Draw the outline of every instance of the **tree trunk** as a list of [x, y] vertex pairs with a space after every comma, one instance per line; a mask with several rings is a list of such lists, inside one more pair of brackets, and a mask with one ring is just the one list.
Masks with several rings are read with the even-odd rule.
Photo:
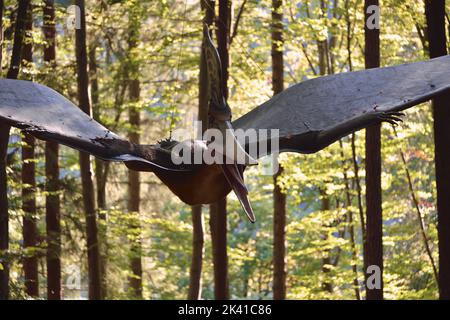
[[15, 27], [13, 48], [12, 50], [11, 61], [9, 69], [8, 68], [7, 78], [12, 79], [17, 79], [19, 72], [21, 62], [22, 58], [22, 49], [23, 43], [24, 33], [27, 17], [27, 11], [30, 4], [30, 0], [19, 0]]
[[[362, 203], [362, 193], [359, 174], [359, 166], [356, 155], [355, 133], [351, 133], [351, 138], [352, 161], [354, 173], [354, 179], [357, 195], [358, 212], [360, 220], [361, 233], [363, 246], [363, 256], [365, 261], [366, 256], [364, 252], [364, 245], [366, 242], [366, 228], [364, 215], [364, 211]], [[353, 212], [349, 210], [348, 218], [350, 229], [350, 235], [352, 251], [352, 255], [355, 262], [352, 266], [353, 271], [355, 275], [354, 283], [355, 289], [355, 295], [357, 300], [361, 300], [361, 293], [359, 287], [357, 263], [357, 254], [355, 240], [355, 233], [353, 223]], [[345, 10], [347, 42], [347, 48], [349, 71], [353, 71], [352, 46], [352, 39], [353, 33], [349, 10], [349, 1], [345, 1]], [[351, 200], [347, 202], [351, 205]], [[363, 268], [364, 270], [365, 263], [364, 264]]]
[[[450, 136], [450, 128], [448, 124], [450, 120], [450, 111], [449, 107], [450, 95], [447, 93], [433, 100], [434, 133], [435, 139], [435, 161], [437, 196], [438, 226], [439, 252], [439, 287], [440, 299], [446, 300], [450, 300], [450, 201], [449, 197], [450, 191], [450, 150], [448, 143]], [[425, 0], [425, 7], [428, 30], [430, 58], [442, 56], [447, 54], [446, 45], [445, 16], [445, 0]]]
[[[329, 293], [333, 293], [333, 286], [330, 280], [330, 275], [329, 277], [330, 269], [330, 265], [332, 264], [330, 254], [330, 249], [325, 249], [323, 254], [322, 263], [322, 271], [324, 274], [324, 280], [322, 284], [323, 290]], [[320, 193], [322, 206], [321, 208], [322, 212], [328, 212], [330, 209], [330, 199], [324, 190], [320, 190]], [[322, 235], [323, 241], [328, 241], [328, 230], [324, 230], [326, 231]], [[331, 226], [327, 223], [322, 224], [322, 228], [327, 229]]]
[[[411, 197], [411, 201], [416, 210], [419, 227], [423, 242], [426, 253], [430, 261], [431, 266], [433, 270], [434, 277], [437, 285], [439, 285], [439, 280], [438, 271], [429, 243], [429, 239], [426, 231], [422, 212], [420, 208], [419, 200], [416, 195], [414, 189], [413, 182], [407, 162], [405, 154], [401, 148], [400, 151], [400, 156], [402, 160], [404, 167], [409, 190]], [[398, 135], [395, 127], [392, 127], [396, 138], [398, 139]]]
[[[130, 253], [130, 265], [132, 274], [128, 281], [134, 298], [139, 299], [143, 299], [142, 290], [142, 250], [141, 229], [139, 217], [140, 205], [140, 173], [136, 171], [128, 170], [128, 191], [129, 195], [128, 202], [128, 210], [131, 216], [130, 227], [131, 236]], [[129, 21], [129, 28], [128, 51], [129, 59], [127, 69], [129, 81], [129, 96], [131, 104], [139, 102], [140, 96], [139, 65], [135, 55], [134, 51], [138, 44], [140, 23], [139, 18], [133, 14], [130, 14]], [[140, 110], [133, 104], [129, 109], [129, 121], [131, 128], [128, 138], [131, 143], [140, 144]]]
[[[108, 164], [104, 161], [98, 158], [95, 158], [95, 175], [96, 183], [98, 216], [100, 221], [99, 230], [100, 262], [100, 268], [102, 279], [102, 294], [104, 298], [107, 296], [107, 240], [106, 235], [107, 231], [106, 210], [106, 187], [108, 168]], [[91, 91], [90, 89], [93, 114], [93, 118], [97, 121], [101, 123], [100, 119], [99, 92], [99, 87], [97, 75], [97, 63], [96, 56], [97, 42], [95, 39], [91, 44], [88, 52], [89, 58], [89, 75]]]
[[[0, 133], [0, 218], [0, 251], [4, 252], [3, 256], [0, 260], [2, 265], [0, 272], [0, 300], [7, 300], [9, 297], [9, 263], [8, 259], [9, 241], [9, 222], [8, 201], [7, 190], [6, 161], [7, 149], [9, 138], [9, 126], [2, 123]], [[24, 32], [27, 15], [27, 9], [29, 8], [30, 0], [21, 0], [18, 5], [17, 16], [15, 24], [14, 40], [13, 44], [10, 67], [8, 68], [7, 78], [12, 79], [17, 79], [21, 61]], [[3, 2], [1, 8], [3, 12]]]
[[[52, 142], [46, 142], [45, 147], [45, 160], [46, 190], [48, 194], [46, 197], [46, 222], [47, 244], [46, 263], [47, 261], [47, 300], [61, 300], [61, 262], [60, 258], [61, 252], [61, 237], [60, 214], [60, 198], [58, 193], [60, 185], [59, 180], [59, 164], [58, 160], [59, 148], [59, 144]], [[44, 23], [43, 30], [45, 39], [47, 43], [44, 49], [44, 61], [48, 63], [52, 70], [55, 68], [56, 61], [55, 16], [54, 0], [45, 0], [43, 9]]]
[[[7, 149], [9, 138], [9, 126], [4, 123], [0, 122], [0, 253], [0, 263], [2, 267], [0, 269], [0, 300], [8, 300], [9, 291], [9, 267], [4, 255], [7, 251], [9, 247], [9, 220], [8, 209], [7, 186], [6, 166], [7, 166], [6, 158], [7, 154]], [[3, 19], [3, 0], [0, 0], [0, 77], [2, 72], [1, 68], [2, 64], [3, 40]]]
[[[88, 261], [89, 291], [89, 299], [93, 300], [97, 300], [102, 298], [101, 288], [100, 259], [98, 241], [98, 230], [97, 226], [94, 193], [94, 188], [91, 173], [90, 155], [80, 151], [80, 167], [86, 223]], [[84, 0], [77, 0], [76, 4], [80, 9], [80, 29], [76, 29], [76, 49], [78, 93], [79, 106], [86, 114], [90, 115], [91, 110], [88, 91], [89, 79], [87, 69], [86, 31], [85, 9]]]
[[[128, 210], [133, 216], [130, 228], [133, 238], [131, 242], [131, 251], [130, 262], [132, 275], [129, 280], [129, 284], [133, 294], [134, 298], [142, 299], [142, 263], [141, 258], [142, 254], [141, 233], [141, 228], [139, 219], [140, 203], [140, 174], [136, 171], [128, 170], [128, 191], [129, 195]], [[137, 144], [139, 144], [140, 136], [139, 138], [140, 119], [139, 110], [133, 107], [131, 107], [129, 111], [129, 122], [132, 127], [128, 137], [130, 142]], [[140, 84], [138, 79], [131, 80], [129, 85], [130, 95], [130, 101], [135, 102], [139, 101], [140, 91]]]
[[214, 272], [214, 291], [216, 300], [224, 300], [229, 299], [228, 267], [227, 246], [227, 221], [226, 202], [226, 198], [225, 198], [218, 202], [210, 205], [210, 225], [212, 244]]
[[[371, 274], [367, 274], [367, 268], [373, 265], [379, 267], [382, 275], [383, 265], [382, 226], [382, 206], [381, 173], [381, 125], [377, 124], [366, 129], [366, 212], [367, 216], [366, 235], [366, 240], [364, 253], [366, 257], [365, 274], [366, 283]], [[365, 0], [364, 10], [365, 14], [365, 64], [367, 69], [380, 67], [380, 44], [379, 29], [369, 30], [366, 22], [370, 15], [366, 13], [368, 7], [372, 5], [379, 5], [379, 0]], [[381, 278], [381, 288], [370, 289], [366, 288], [366, 298], [369, 300], [383, 300], [383, 282]]]
[[344, 145], [342, 139], [340, 139], [339, 143], [341, 151], [340, 152], [343, 163], [342, 163], [344, 183], [345, 197], [345, 204], [347, 212], [347, 221], [349, 233], [349, 237], [351, 250], [352, 264], [352, 269], [354, 276], [353, 283], [355, 294], [356, 300], [361, 300], [358, 277], [358, 269], [357, 265], [358, 255], [356, 246], [355, 233], [353, 214], [352, 205], [352, 197], [350, 191], [350, 182], [348, 176], [348, 168], [346, 164], [344, 149]]
[[[206, 60], [202, 49], [200, 60], [199, 85], [199, 109], [198, 118], [202, 123], [202, 128], [203, 132], [206, 131], [208, 124], [208, 103], [209, 105], [208, 96], [208, 87]], [[207, 24], [211, 31], [211, 27], [214, 22], [215, 14], [214, 10], [215, 6], [214, 0], [201, 0], [202, 10], [204, 10], [204, 16], [203, 23]]]
[[274, 176], [274, 190], [273, 194], [274, 208], [273, 233], [274, 238], [273, 253], [273, 300], [284, 300], [286, 297], [286, 226], [286, 194], [282, 192], [282, 191], [278, 184], [278, 178], [283, 174], [283, 169], [280, 165], [278, 172]]
[[204, 247], [204, 232], [203, 227], [204, 223], [202, 213], [202, 208], [201, 204], [196, 206], [192, 206], [193, 239], [192, 246], [192, 254], [190, 272], [189, 290], [188, 295], [188, 300], [197, 300], [201, 299], [202, 285], [202, 281], [201, 277], [202, 273], [202, 266]]
[[[227, 239], [227, 200], [225, 198], [210, 206], [210, 222], [213, 254], [214, 274], [214, 283], [215, 299], [220, 300], [229, 299], [228, 272]], [[226, 99], [228, 98], [228, 78], [229, 56], [229, 42], [231, 15], [231, 0], [219, 0], [219, 15], [216, 21], [217, 27], [217, 34], [218, 50], [222, 66], [222, 82], [223, 94]]]
[[0, 262], [1, 266], [0, 271], [0, 300], [7, 300], [9, 297], [9, 263], [8, 259], [9, 241], [9, 218], [8, 209], [7, 186], [7, 176], [6, 172], [7, 160], [6, 160], [9, 137], [9, 126], [0, 122]]
[[[35, 138], [28, 134], [24, 134], [22, 152], [22, 196], [23, 224], [23, 242], [24, 256], [23, 261], [25, 292], [30, 296], [35, 297], [39, 297], [38, 266], [38, 258], [34, 249], [37, 247], [38, 237], [38, 232], [36, 224], [36, 217], [37, 213], [36, 206], [36, 198], [35, 193], [36, 189], [35, 156]], [[26, 41], [24, 45], [22, 54], [24, 67], [27, 68], [32, 62], [32, 9], [31, 3], [27, 13], [27, 18], [25, 26]], [[33, 79], [27, 75], [24, 75], [29, 80]]]
[[[328, 50], [328, 40], [323, 40], [321, 41], [317, 41], [318, 51], [319, 74], [323, 76], [329, 73], [328, 62], [327, 56], [329, 55]], [[328, 266], [331, 265], [331, 261], [330, 254], [329, 250], [325, 250], [323, 259], [322, 260], [322, 271], [326, 280], [322, 284], [323, 290], [332, 293], [333, 289], [332, 284], [328, 280], [330, 270]], [[324, 190], [320, 190], [322, 201], [322, 211], [330, 211], [330, 202], [328, 197]], [[320, 1], [321, 13], [321, 19], [325, 19], [326, 15], [326, 7], [325, 2], [322, 0]], [[328, 232], [324, 232], [321, 236], [323, 241], [327, 241], [328, 237]], [[324, 229], [328, 227], [324, 223], [322, 226]]]
[[[282, 300], [286, 298], [286, 194], [284, 194], [278, 184], [278, 178], [282, 175], [283, 169], [280, 165], [278, 172], [273, 176], [274, 186], [273, 196], [274, 206], [273, 235], [274, 239], [273, 252], [273, 298], [276, 300]], [[284, 90], [284, 80], [283, 41], [282, 8], [282, 0], [272, 0], [272, 46], [271, 50], [272, 62], [272, 87], [274, 95], [278, 94]]]
[[36, 187], [35, 176], [35, 164], [34, 160], [35, 140], [31, 135], [24, 135], [23, 141], [25, 144], [22, 148], [22, 158], [23, 162], [22, 171], [22, 208], [24, 216], [23, 219], [23, 246], [25, 253], [23, 260], [25, 291], [30, 296], [35, 297], [39, 297], [38, 272], [38, 258], [34, 250], [37, 246], [38, 232], [36, 224], [36, 204], [35, 191]]
[[[91, 44], [88, 52], [89, 58], [89, 73], [91, 93], [91, 98], [93, 113], [93, 117], [96, 121], [101, 122], [100, 116], [99, 97], [99, 87], [97, 75], [97, 42], [94, 40]], [[105, 167], [105, 163], [103, 160], [96, 158], [95, 161], [95, 173], [97, 188], [97, 202], [99, 210], [106, 210], [106, 180], [104, 175]], [[98, 218], [102, 218], [102, 214], [100, 214]]]
[[[202, 286], [202, 278], [201, 280], [204, 248], [204, 223], [202, 213], [202, 205], [197, 206], [192, 206], [192, 215], [193, 237], [192, 252], [188, 298], [190, 300], [197, 300], [201, 298]], [[208, 125], [208, 104], [209, 102], [207, 98], [208, 87], [206, 64], [206, 62], [203, 50], [201, 50], [200, 61], [199, 84], [199, 101], [198, 118], [202, 125], [202, 131], [204, 132]], [[209, 27], [213, 24], [214, 18], [214, 2], [210, 0], [201, 0], [201, 8], [204, 13], [204, 17], [203, 22], [207, 24]]]
[[[357, 263], [358, 257], [355, 240], [354, 222], [353, 217], [353, 212], [351, 209], [348, 209], [347, 220], [348, 222], [349, 227], [349, 231], [351, 250], [351, 254], [353, 262], [352, 263], [352, 270], [354, 274], [353, 284], [355, 293], [355, 296], [356, 300], [361, 300], [358, 277], [358, 270]], [[351, 207], [351, 201], [348, 207], [349, 208]]]
[[228, 98], [228, 89], [229, 67], [230, 62], [229, 53], [230, 28], [231, 24], [231, 10], [232, 4], [231, 0], [219, 0], [219, 15], [217, 21], [217, 37], [218, 51], [222, 67], [222, 84], [223, 94], [226, 99]]

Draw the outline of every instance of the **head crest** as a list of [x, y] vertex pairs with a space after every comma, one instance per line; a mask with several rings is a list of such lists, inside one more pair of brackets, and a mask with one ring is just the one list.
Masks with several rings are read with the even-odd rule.
[[210, 91], [210, 97], [215, 103], [219, 104], [223, 104], [223, 94], [221, 82], [222, 76], [222, 71], [220, 58], [217, 50], [212, 41], [210, 31], [207, 25], [205, 23], [203, 31], [204, 33], [202, 48], [203, 47], [207, 68], [208, 87]]

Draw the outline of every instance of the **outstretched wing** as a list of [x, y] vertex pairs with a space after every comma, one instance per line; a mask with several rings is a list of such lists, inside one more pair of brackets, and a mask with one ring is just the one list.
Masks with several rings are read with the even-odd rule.
[[20, 129], [42, 140], [54, 141], [91, 154], [99, 158], [110, 161], [122, 161], [126, 163], [139, 163], [150, 171], [156, 167], [165, 169], [164, 165], [158, 163], [158, 149], [151, 146], [136, 146], [121, 138], [95, 121], [62, 95], [47, 87], [39, 84], [27, 81], [4, 79], [0, 79], [0, 120]]
[[[338, 74], [306, 81], [295, 85], [289, 88], [232, 123], [235, 129], [279, 129], [280, 143], [279, 147], [280, 151], [290, 151], [304, 153], [311, 153], [319, 151], [344, 136], [378, 122], [394, 120], [400, 111], [426, 101], [450, 89], [450, 55], [430, 60], [390, 67]], [[246, 144], [251, 144], [259, 141], [254, 141]]]

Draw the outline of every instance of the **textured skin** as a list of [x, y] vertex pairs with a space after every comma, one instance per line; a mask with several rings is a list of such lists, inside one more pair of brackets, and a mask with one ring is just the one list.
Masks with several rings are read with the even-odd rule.
[[[55, 91], [45, 86], [30, 82], [17, 80], [0, 79], [0, 117], [15, 126], [36, 132], [43, 131], [51, 132], [61, 137], [62, 139], [67, 138], [67, 143], [81, 143], [92, 144], [91, 146], [85, 145], [86, 151], [94, 151], [97, 147], [101, 147], [101, 144], [91, 140], [97, 137], [107, 139], [119, 139], [119, 137], [102, 126], [93, 120], [67, 99]], [[101, 153], [95, 155], [107, 158], [114, 155], [114, 151], [110, 153], [106, 152], [106, 154]]]
[[0, 119], [41, 139], [57, 142], [91, 154], [104, 160], [130, 162], [130, 166], [136, 165], [146, 166], [147, 171], [152, 171], [158, 167], [176, 170], [182, 170], [183, 168], [175, 167], [170, 160], [170, 154], [156, 145], [144, 146], [135, 146], [107, 129], [87, 115], [73, 103], [57, 92], [45, 86], [28, 81], [0, 79]]
[[378, 121], [387, 119], [380, 119], [382, 112], [403, 110], [430, 99], [438, 94], [450, 89], [450, 55], [432, 60], [390, 67], [338, 74], [309, 80], [295, 85], [287, 89], [245, 115], [233, 122], [233, 128], [280, 129], [280, 151], [291, 151], [305, 153], [315, 152], [322, 149], [342, 137]]
[[[400, 111], [430, 99], [450, 89], [450, 55], [433, 60], [380, 69], [374, 69], [319, 78], [295, 85], [279, 94], [233, 123], [234, 128], [279, 129], [281, 135], [280, 150], [309, 153], [318, 151], [345, 135], [380, 121], [395, 122]], [[0, 79], [0, 119], [41, 139], [55, 141], [109, 161], [123, 161], [130, 169], [153, 172], [182, 200], [190, 205], [214, 203], [232, 191], [220, 165], [206, 165], [176, 166], [171, 161], [167, 142], [153, 145], [134, 145], [114, 134], [85, 114], [71, 102], [55, 91], [42, 85], [25, 81]], [[234, 188], [237, 193], [246, 196], [245, 190], [237, 183]], [[235, 173], [234, 178], [240, 177]]]

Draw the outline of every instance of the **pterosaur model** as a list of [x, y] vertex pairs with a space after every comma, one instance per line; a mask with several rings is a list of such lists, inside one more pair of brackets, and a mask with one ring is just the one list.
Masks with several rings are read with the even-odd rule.
[[[395, 66], [340, 74], [313, 79], [294, 85], [231, 123], [231, 111], [223, 97], [220, 85], [220, 60], [211, 40], [208, 36], [204, 46], [210, 84], [209, 127], [223, 131], [227, 129], [279, 129], [279, 152], [315, 153], [344, 136], [373, 124], [385, 121], [392, 123], [400, 120], [401, 111], [426, 101], [450, 89], [450, 55], [426, 61]], [[62, 95], [43, 85], [27, 81], [0, 79], [0, 120], [18, 128], [40, 139], [57, 142], [91, 154], [104, 160], [123, 162], [129, 169], [152, 172], [184, 202], [191, 205], [213, 203], [226, 196], [230, 191], [234, 190], [250, 220], [254, 222], [254, 216], [248, 199], [243, 177], [245, 166], [255, 161], [248, 155], [246, 163], [206, 164], [175, 164], [170, 156], [174, 147], [183, 142], [173, 141], [164, 141], [151, 145], [135, 145], [125, 140], [95, 121]], [[248, 150], [263, 137], [259, 137], [254, 141], [249, 141], [241, 145], [235, 139], [235, 147]], [[207, 149], [209, 141], [199, 143]], [[274, 151], [269, 148], [266, 154]], [[224, 151], [224, 157], [230, 156]], [[265, 155], [261, 153], [255, 158]]]

